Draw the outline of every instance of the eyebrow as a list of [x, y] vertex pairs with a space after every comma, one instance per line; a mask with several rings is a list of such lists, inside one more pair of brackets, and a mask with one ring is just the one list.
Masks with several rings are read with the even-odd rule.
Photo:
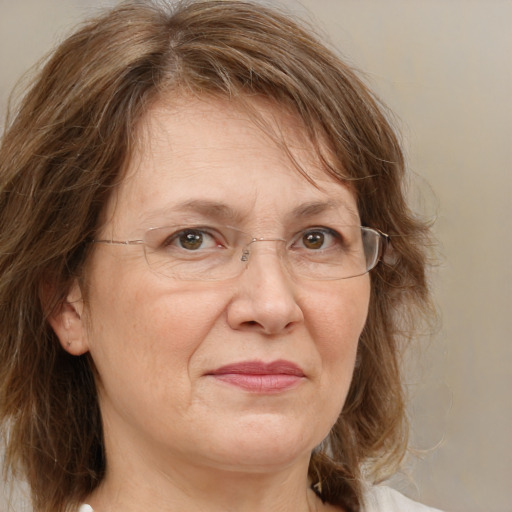
[[[242, 221], [247, 215], [223, 203], [215, 201], [197, 199], [195, 200], [189, 200], [169, 208], [164, 208], [153, 211], [144, 216], [145, 222], [150, 222], [154, 219], [171, 216], [177, 213], [187, 213], [199, 215], [206, 218], [214, 219], [220, 222], [228, 223], [233, 222], [238, 223]], [[359, 213], [348, 205], [330, 200], [332, 201], [315, 201], [304, 203], [294, 208], [287, 216], [292, 219], [302, 219], [318, 215], [330, 210], [336, 210], [342, 207], [352, 216], [356, 219], [359, 219]]]
[[178, 204], [170, 208], [165, 208], [153, 211], [144, 217], [146, 221], [150, 221], [154, 218], [158, 218], [163, 216], [167, 216], [178, 213], [189, 213], [198, 214], [204, 217], [212, 218], [221, 221], [240, 221], [243, 216], [242, 214], [226, 204], [208, 200], [190, 200]]
[[305, 218], [314, 216], [330, 210], [336, 210], [342, 207], [351, 215], [358, 219], [359, 217], [359, 213], [351, 207], [345, 204], [340, 204], [339, 202], [330, 200], [332, 201], [322, 201], [305, 203], [293, 209], [290, 215], [293, 218]]

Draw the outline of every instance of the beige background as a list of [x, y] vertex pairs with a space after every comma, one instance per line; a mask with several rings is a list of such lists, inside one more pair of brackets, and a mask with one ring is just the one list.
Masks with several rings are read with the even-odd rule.
[[[454, 512], [512, 512], [512, 411], [510, 395], [512, 388], [512, 315], [511, 300], [512, 278], [512, 178], [512, 0], [286, 0], [282, 2], [314, 21], [339, 51], [366, 73], [366, 79], [398, 115], [414, 179], [412, 193], [425, 214], [436, 219], [441, 264], [432, 277], [442, 318], [440, 330], [432, 340], [422, 340], [421, 360], [409, 364], [412, 399], [413, 445], [422, 455], [409, 461], [406, 474], [395, 480], [395, 485], [424, 502]], [[9, 90], [23, 71], [63, 37], [69, 27], [99, 6], [115, 3], [104, 0], [0, 0], [0, 115], [4, 114]]]

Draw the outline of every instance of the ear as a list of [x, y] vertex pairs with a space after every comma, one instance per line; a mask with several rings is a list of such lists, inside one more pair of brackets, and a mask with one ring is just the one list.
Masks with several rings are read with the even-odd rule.
[[88, 346], [86, 328], [83, 316], [84, 311], [84, 307], [82, 295], [80, 287], [76, 279], [66, 297], [66, 301], [56, 307], [49, 317], [48, 320], [55, 333], [59, 339], [62, 347], [69, 353], [76, 356], [81, 355], [87, 352], [89, 348]]

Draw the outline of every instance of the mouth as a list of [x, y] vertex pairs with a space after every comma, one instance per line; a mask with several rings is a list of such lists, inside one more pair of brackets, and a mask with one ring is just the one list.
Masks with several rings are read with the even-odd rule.
[[295, 387], [301, 383], [305, 377], [303, 370], [297, 364], [283, 360], [278, 360], [269, 363], [265, 363], [260, 361], [245, 361], [224, 366], [212, 371], [207, 374], [220, 382], [243, 389], [243, 390], [255, 393], [270, 394], [282, 392]]

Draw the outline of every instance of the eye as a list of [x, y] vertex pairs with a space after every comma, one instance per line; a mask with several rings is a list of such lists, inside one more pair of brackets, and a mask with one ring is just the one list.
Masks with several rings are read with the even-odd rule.
[[305, 247], [309, 249], [315, 249], [313, 250], [321, 249], [324, 243], [325, 239], [325, 234], [322, 232], [316, 231], [318, 232], [309, 232], [303, 235], [302, 240]]
[[341, 235], [338, 233], [328, 228], [311, 228], [301, 233], [294, 245], [298, 246], [299, 248], [303, 248], [314, 251], [333, 249], [333, 246], [341, 244]]
[[163, 247], [175, 247], [189, 251], [196, 251], [218, 247], [222, 247], [221, 243], [217, 241], [214, 235], [203, 229], [187, 228], [188, 229], [183, 229], [167, 237], [162, 244]]

